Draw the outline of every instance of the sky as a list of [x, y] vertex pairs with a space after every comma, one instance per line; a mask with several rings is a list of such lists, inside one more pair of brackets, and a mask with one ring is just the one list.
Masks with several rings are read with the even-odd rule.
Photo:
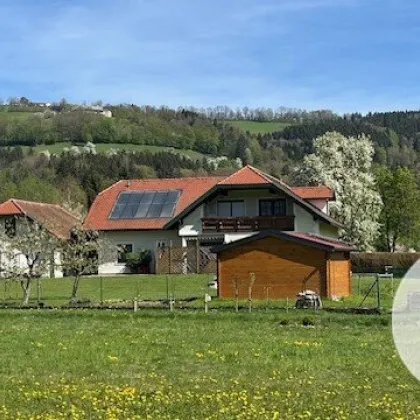
[[0, 0], [1, 35], [0, 40], [0, 99], [25, 96], [35, 101], [58, 101], [62, 98], [78, 103], [102, 100], [106, 103], [130, 103], [155, 105], [204, 107], [220, 105], [276, 108], [280, 106], [305, 109], [330, 109], [338, 113], [378, 111], [420, 108], [420, 2], [411, 0], [103, 0]]

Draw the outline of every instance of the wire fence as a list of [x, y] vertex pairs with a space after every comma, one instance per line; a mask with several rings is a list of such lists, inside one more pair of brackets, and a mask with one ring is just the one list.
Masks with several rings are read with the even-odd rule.
[[[272, 309], [282, 308], [288, 310], [295, 306], [296, 294], [277, 299], [283, 286], [271, 285], [250, 287], [237, 291], [237, 298], [219, 299], [214, 274], [166, 274], [164, 275], [131, 275], [108, 277], [93, 276], [81, 278], [76, 298], [72, 299], [73, 277], [52, 279], [46, 278], [32, 280], [29, 306], [38, 307], [109, 307], [134, 308], [151, 307], [204, 309], [204, 310], [229, 308], [233, 310]], [[323, 308], [375, 308], [390, 309], [400, 281], [398, 278], [380, 278], [377, 285], [375, 275], [358, 273], [352, 275], [352, 295], [334, 300], [323, 299]], [[23, 292], [18, 281], [0, 279], [0, 307], [21, 306]], [[236, 291], [232, 290], [233, 297]]]

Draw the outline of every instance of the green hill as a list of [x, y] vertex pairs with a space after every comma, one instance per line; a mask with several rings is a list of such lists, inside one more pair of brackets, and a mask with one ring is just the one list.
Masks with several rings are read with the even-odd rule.
[[262, 122], [245, 120], [234, 120], [229, 122], [229, 124], [248, 132], [252, 134], [258, 134], [258, 133], [262, 134], [275, 132], [279, 131], [292, 124], [285, 122], [266, 121]]

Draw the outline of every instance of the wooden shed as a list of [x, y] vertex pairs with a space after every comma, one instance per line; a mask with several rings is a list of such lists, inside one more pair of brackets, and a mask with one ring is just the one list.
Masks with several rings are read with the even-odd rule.
[[318, 293], [323, 297], [348, 296], [351, 292], [351, 277], [350, 254], [354, 249], [351, 245], [337, 240], [317, 235], [300, 232], [264, 231], [249, 237], [212, 248], [218, 254], [218, 282], [219, 296], [223, 298], [234, 298], [237, 292], [242, 299], [248, 297], [251, 273], [255, 273], [255, 280], [252, 286], [252, 296], [256, 299], [261, 299], [295, 298], [296, 294], [304, 290], [312, 290]]

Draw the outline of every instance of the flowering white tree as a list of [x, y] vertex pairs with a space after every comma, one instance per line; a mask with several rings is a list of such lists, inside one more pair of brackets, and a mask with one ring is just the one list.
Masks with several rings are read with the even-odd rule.
[[84, 230], [81, 226], [76, 226], [70, 232], [70, 237], [68, 241], [64, 243], [62, 250], [62, 266], [64, 271], [74, 277], [71, 297], [71, 301], [75, 301], [77, 297], [77, 293], [82, 276], [89, 275], [96, 271], [98, 264], [113, 261], [117, 255], [118, 249], [109, 242], [104, 239], [100, 238], [97, 231]]
[[342, 238], [355, 244], [362, 250], [371, 250], [379, 229], [378, 219], [381, 211], [382, 203], [380, 196], [376, 189], [374, 178], [371, 171], [371, 167], [374, 150], [370, 138], [364, 135], [357, 137], [346, 137], [336, 132], [329, 132], [314, 140], [315, 153], [305, 156], [301, 173], [308, 182], [314, 184], [322, 184], [334, 189], [336, 196], [336, 201], [331, 203], [330, 210], [333, 217], [343, 224], [344, 228], [340, 233]]
[[20, 283], [23, 292], [22, 301], [22, 305], [28, 305], [32, 282], [35, 279], [47, 274], [49, 270], [53, 268], [54, 264], [54, 255], [58, 247], [57, 239], [49, 232], [41, 226], [34, 222], [26, 218], [19, 218], [19, 223], [13, 232], [2, 230], [0, 234], [1, 264], [1, 274], [5, 277]]

